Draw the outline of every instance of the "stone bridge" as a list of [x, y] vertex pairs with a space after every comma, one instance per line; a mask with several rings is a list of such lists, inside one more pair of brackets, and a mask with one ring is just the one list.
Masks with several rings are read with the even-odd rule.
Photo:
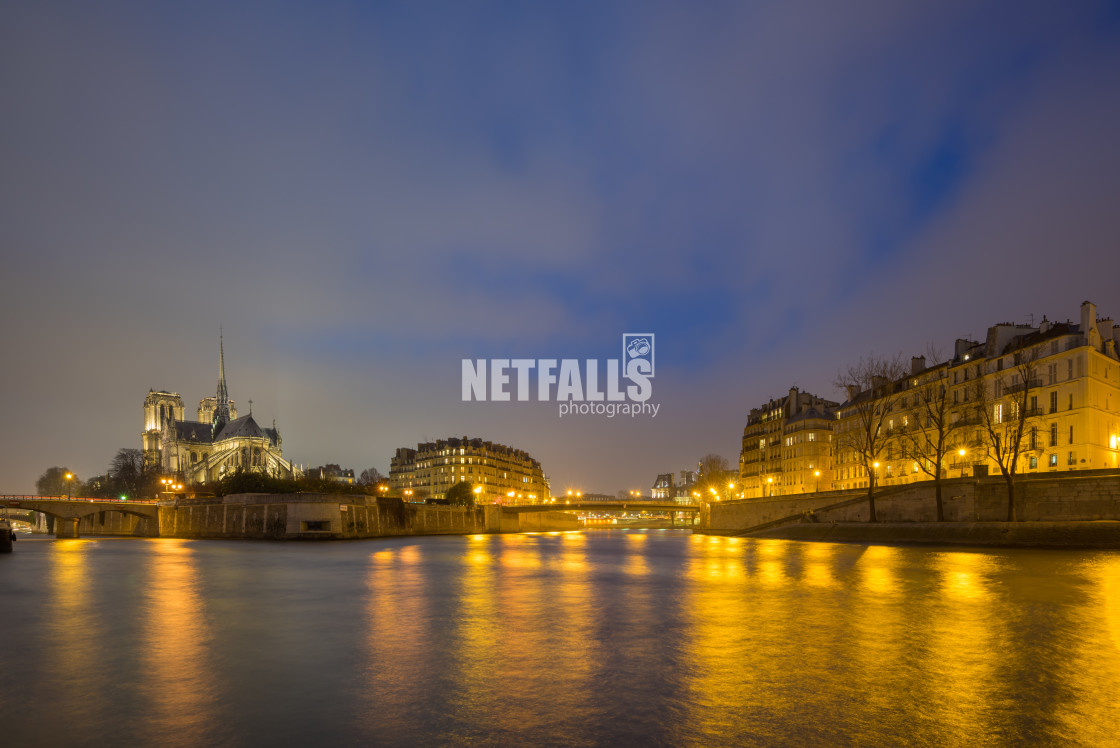
[[55, 534], [57, 538], [79, 538], [78, 525], [82, 518], [105, 511], [113, 511], [140, 517], [136, 535], [154, 537], [159, 535], [158, 506], [155, 500], [133, 500], [86, 498], [70, 498], [57, 496], [1, 495], [0, 506], [25, 510], [37, 511], [54, 518]]

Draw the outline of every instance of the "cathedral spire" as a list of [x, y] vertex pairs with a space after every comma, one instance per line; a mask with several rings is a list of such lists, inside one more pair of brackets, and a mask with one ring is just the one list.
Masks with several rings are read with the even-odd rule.
[[220, 349], [219, 376], [217, 388], [215, 416], [214, 415], [215, 423], [228, 423], [230, 419], [229, 397], [226, 383], [224, 365], [224, 339], [220, 326]]

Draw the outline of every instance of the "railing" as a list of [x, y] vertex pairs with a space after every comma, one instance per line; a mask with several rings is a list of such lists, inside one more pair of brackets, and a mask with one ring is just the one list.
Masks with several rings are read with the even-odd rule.
[[73, 497], [45, 495], [0, 495], [0, 501], [57, 501], [109, 503], [124, 504], [156, 504], [158, 500], [150, 499], [134, 499]]

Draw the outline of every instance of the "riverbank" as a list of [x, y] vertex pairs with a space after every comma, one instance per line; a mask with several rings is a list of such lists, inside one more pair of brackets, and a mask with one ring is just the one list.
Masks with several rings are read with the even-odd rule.
[[705, 534], [760, 538], [776, 538], [802, 541], [844, 543], [956, 545], [990, 547], [1058, 548], [1081, 549], [1120, 549], [1120, 521], [1090, 521], [1086, 522], [1038, 522], [868, 523], [850, 522], [793, 524], [746, 533], [731, 531], [697, 531]]

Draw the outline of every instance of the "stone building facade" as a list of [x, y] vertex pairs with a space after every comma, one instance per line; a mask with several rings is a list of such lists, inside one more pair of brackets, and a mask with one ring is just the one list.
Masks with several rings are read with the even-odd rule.
[[743, 435], [739, 463], [739, 498], [757, 498], [830, 489], [833, 478], [832, 434], [837, 403], [799, 390], [794, 386], [785, 398], [771, 400], [759, 407], [751, 410]]
[[418, 444], [416, 449], [398, 448], [391, 462], [389, 480], [391, 490], [415, 497], [441, 498], [452, 485], [466, 480], [477, 488], [476, 501], [480, 503], [546, 503], [550, 497], [550, 486], [539, 462], [522, 450], [480, 439], [465, 436]]
[[185, 409], [181, 396], [177, 392], [149, 390], [144, 403], [144, 429], [142, 433], [142, 449], [147, 466], [192, 485], [204, 485], [240, 470], [288, 478], [298, 477], [298, 472], [291, 462], [283, 457], [281, 436], [274, 422], [271, 428], [261, 428], [250, 413], [239, 418], [233, 400], [229, 398], [224, 372], [224, 344], [220, 341], [219, 379], [216, 396], [202, 398], [197, 411], [198, 420], [185, 420]]
[[[846, 446], [845, 433], [860, 426], [856, 421], [857, 408], [869, 400], [878, 407], [890, 403], [883, 422], [887, 435], [876, 472], [876, 485], [892, 486], [930, 479], [929, 464], [923, 465], [905, 445], [914, 432], [935, 438], [937, 428], [920, 406], [921, 395], [930, 385], [946, 392], [948, 452], [940, 473], [944, 477], [999, 475], [999, 465], [992, 456], [991, 439], [982, 420], [988, 412], [997, 423], [1016, 417], [1021, 407], [1026, 415], [1022, 449], [1015, 472], [1027, 475], [1120, 467], [1120, 327], [1108, 318], [1098, 319], [1096, 305], [1087, 301], [1081, 305], [1079, 322], [1052, 323], [1044, 317], [1038, 325], [1002, 323], [989, 328], [984, 341], [957, 340], [950, 360], [927, 366], [922, 358], [914, 359], [910, 374], [893, 382], [875, 398], [867, 391], [850, 393], [847, 401], [837, 408], [835, 489], [866, 488], [870, 479], [859, 455]], [[982, 402], [984, 414], [976, 410]]]

